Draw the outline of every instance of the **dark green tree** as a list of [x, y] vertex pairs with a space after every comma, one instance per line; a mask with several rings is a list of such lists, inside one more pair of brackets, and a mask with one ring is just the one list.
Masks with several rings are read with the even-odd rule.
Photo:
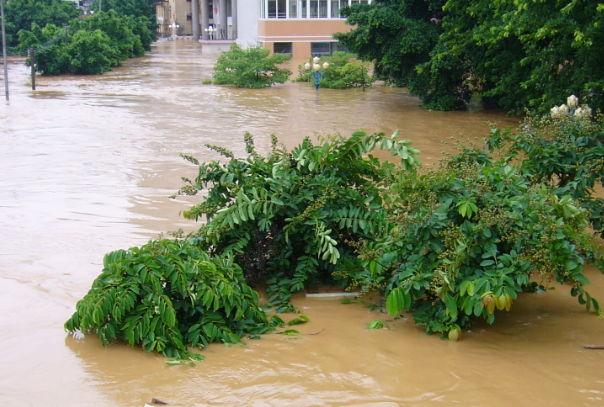
[[63, 31], [52, 24], [42, 29], [34, 23], [31, 31], [24, 30], [20, 31], [20, 40], [24, 48], [37, 48], [36, 69], [44, 75], [53, 75], [66, 73], [89, 74], [100, 74], [120, 65], [123, 60], [130, 58], [144, 55], [145, 51], [150, 49], [150, 43], [154, 40], [154, 36], [149, 27], [148, 20], [144, 17], [137, 18], [118, 14], [114, 11], [96, 13], [82, 20], [78, 19], [72, 21], [69, 27], [69, 45], [65, 45]]
[[21, 30], [19, 34], [19, 42], [24, 49], [37, 47], [41, 44], [51, 44], [38, 49], [36, 55], [37, 71], [45, 75], [58, 75], [69, 71], [70, 59], [63, 41], [60, 35], [64, 33], [63, 29], [58, 28], [53, 24], [49, 24], [42, 29], [34, 22], [31, 27], [31, 31]]
[[31, 30], [33, 22], [40, 27], [44, 27], [48, 24], [52, 24], [58, 27], [62, 27], [79, 16], [80, 12], [75, 3], [71, 1], [57, 0], [11, 0], [5, 3], [5, 11], [7, 46], [11, 47], [15, 47], [19, 45], [19, 30]]
[[[116, 11], [118, 14], [136, 17], [146, 17], [151, 21], [155, 21], [155, 7], [154, 5], [155, 1], [151, 0], [102, 0], [101, 11], [106, 12], [112, 10]], [[99, 0], [94, 0], [88, 10], [99, 12]]]
[[524, 113], [525, 109], [544, 113], [553, 105], [562, 103], [565, 95], [576, 94], [595, 109], [604, 109], [604, 58], [598, 50], [604, 48], [604, 6], [594, 1], [559, 2], [555, 0], [529, 1], [450, 0], [446, 2], [433, 0], [379, 0], [370, 6], [356, 6], [343, 10], [348, 16], [348, 22], [357, 26], [350, 33], [336, 34], [337, 38], [349, 49], [364, 59], [375, 61], [378, 78], [409, 88], [410, 92], [418, 95], [426, 107], [445, 110], [466, 107], [470, 90], [482, 93], [485, 104], [502, 108], [515, 113]]

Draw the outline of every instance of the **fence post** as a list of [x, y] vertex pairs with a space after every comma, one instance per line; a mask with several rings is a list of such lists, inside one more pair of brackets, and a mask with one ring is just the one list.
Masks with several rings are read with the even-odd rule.
[[36, 90], [35, 79], [35, 52], [34, 48], [30, 48], [29, 51], [29, 56], [31, 68], [31, 74], [32, 90]]

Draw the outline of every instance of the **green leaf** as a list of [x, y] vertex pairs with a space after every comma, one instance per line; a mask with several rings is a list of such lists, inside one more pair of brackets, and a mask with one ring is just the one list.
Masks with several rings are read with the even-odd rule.
[[444, 298], [444, 301], [447, 309], [451, 317], [454, 321], [457, 317], [458, 313], [457, 305], [455, 300], [451, 295], [447, 294], [446, 294]]

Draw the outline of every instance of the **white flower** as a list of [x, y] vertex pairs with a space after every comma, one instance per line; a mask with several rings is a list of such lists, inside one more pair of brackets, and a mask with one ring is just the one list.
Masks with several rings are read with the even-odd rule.
[[574, 95], [572, 95], [567, 98], [567, 104], [569, 109], [575, 109], [578, 105], [578, 98]]
[[79, 330], [75, 330], [72, 335], [74, 339], [79, 340], [84, 338], [86, 336]]
[[552, 119], [553, 118], [555, 118], [559, 116], [560, 114], [559, 108], [558, 106], [554, 106], [550, 111]]
[[579, 118], [586, 118], [592, 115], [592, 109], [588, 106], [584, 106], [586, 107], [581, 107], [577, 108], [575, 112], [575, 116]]

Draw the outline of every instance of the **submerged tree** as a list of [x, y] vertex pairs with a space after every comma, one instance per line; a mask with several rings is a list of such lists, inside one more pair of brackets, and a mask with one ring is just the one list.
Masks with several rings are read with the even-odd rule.
[[[493, 324], [497, 310], [509, 310], [522, 293], [553, 282], [564, 284], [586, 309], [600, 312], [599, 302], [584, 288], [589, 282], [583, 271], [591, 263], [604, 270], [602, 251], [593, 241], [593, 230], [602, 233], [602, 202], [592, 197], [594, 185], [602, 185], [604, 120], [600, 117], [591, 118], [588, 106], [574, 106], [572, 118], [567, 108], [555, 108], [552, 116], [528, 119], [516, 134], [494, 130], [484, 149], [472, 146], [444, 159], [438, 168], [422, 168], [409, 140], [399, 140], [397, 132], [390, 136], [356, 132], [350, 137], [323, 137], [316, 144], [307, 138], [290, 152], [278, 147], [276, 137], [266, 157], [259, 154], [249, 133], [245, 137], [247, 157], [237, 158], [226, 148], [207, 145], [227, 160], [200, 164], [194, 157], [182, 156], [198, 167], [197, 175], [178, 192], [193, 196], [202, 193], [201, 201], [184, 212], [185, 218], [205, 221], [198, 231], [181, 240], [163, 240], [106, 255], [103, 271], [66, 325], [67, 330], [94, 332], [105, 343], [118, 339], [181, 358], [190, 356], [188, 347], [205, 346], [212, 341], [237, 342], [243, 335], [266, 332], [274, 326], [259, 308], [258, 295], [249, 287], [266, 281], [269, 305], [277, 312], [291, 311], [290, 294], [327, 284], [349, 289], [360, 287], [363, 292], [379, 290], [386, 298], [386, 310], [394, 315], [409, 309], [417, 324], [453, 340], [478, 317]], [[370, 154], [377, 147], [391, 152], [393, 162], [381, 161]]]
[[260, 46], [251, 46], [245, 49], [237, 44], [233, 44], [228, 52], [221, 55], [218, 59], [214, 69], [214, 84], [230, 84], [238, 87], [255, 88], [262, 88], [269, 87], [276, 83], [285, 83], [289, 78], [292, 72], [286, 69], [276, 66], [289, 60], [292, 57], [282, 54], [275, 54], [270, 57], [270, 51]]

